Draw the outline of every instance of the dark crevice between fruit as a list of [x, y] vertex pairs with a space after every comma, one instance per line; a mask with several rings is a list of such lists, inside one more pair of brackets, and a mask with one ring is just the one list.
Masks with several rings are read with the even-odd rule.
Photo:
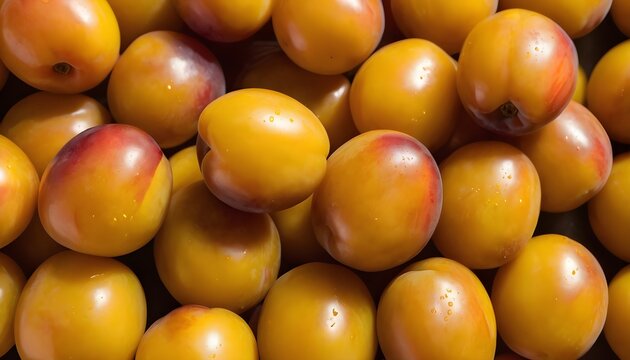
[[500, 106], [500, 111], [503, 117], [507, 119], [513, 118], [513, 117], [517, 116], [519, 111], [518, 110], [516, 106], [510, 102], [507, 102]]
[[61, 62], [53, 65], [53, 71], [59, 74], [64, 75], [68, 75], [73, 69], [73, 67], [69, 64], [65, 62]]

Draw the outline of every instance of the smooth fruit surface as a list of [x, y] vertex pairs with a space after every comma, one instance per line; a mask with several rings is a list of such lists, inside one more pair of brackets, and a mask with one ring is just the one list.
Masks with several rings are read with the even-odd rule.
[[627, 305], [630, 301], [630, 266], [624, 266], [614, 277], [610, 282], [608, 289], [609, 299], [607, 316], [604, 328], [604, 333], [607, 341], [617, 356], [622, 359], [630, 358], [630, 344], [628, 341], [627, 325], [630, 320], [630, 311]]
[[195, 360], [200, 359], [245, 360], [258, 360], [258, 355], [255, 336], [245, 321], [237, 315], [225, 309], [219, 308], [208, 308], [196, 305], [186, 305], [172, 311], [152, 324], [143, 336], [138, 347], [135, 357], [136, 360], [159, 360], [184, 359]]
[[15, 345], [14, 328], [14, 321], [17, 303], [23, 287], [26, 281], [25, 276], [20, 267], [7, 255], [0, 253], [0, 357], [5, 354]]
[[154, 140], [147, 134], [132, 126], [120, 124], [109, 124], [88, 129], [75, 137], [63, 147], [44, 172], [38, 200], [39, 216], [46, 231], [59, 243], [75, 251], [102, 256], [118, 256], [137, 250], [151, 240], [158, 230], [165, 216], [171, 194], [172, 176], [168, 161]]
[[88, 96], [80, 94], [72, 95], [57, 94], [45, 92], [38, 92], [24, 98], [15, 104], [7, 113], [0, 124], [0, 133], [9, 138], [25, 152], [35, 167], [40, 177], [48, 164], [68, 141], [81, 132], [89, 128], [111, 122], [111, 117], [108, 110], [96, 100]]
[[270, 18], [272, 9], [276, 0], [173, 0], [176, 9], [181, 17], [192, 30], [210, 41], [225, 42], [234, 42], [244, 40], [251, 36], [265, 24]]
[[180, 190], [173, 195], [166, 219], [155, 239], [154, 247], [155, 261], [160, 278], [173, 297], [183, 304], [195, 304], [211, 307], [220, 307], [241, 313], [253, 307], [262, 300], [277, 277], [280, 265], [280, 242], [278, 233], [271, 217], [267, 214], [246, 213], [230, 207], [213, 196], [201, 180]]
[[527, 358], [579, 358], [593, 345], [602, 330], [606, 318], [608, 303], [608, 290], [605, 276], [596, 258], [581, 244], [562, 235], [548, 234], [532, 238], [514, 260], [499, 269], [493, 282], [491, 298], [494, 306], [499, 334], [508, 346], [514, 351]]
[[120, 33], [114, 13], [106, 0], [55, 0], [51, 1], [29, 0], [4, 0], [0, 12], [0, 57], [9, 70], [19, 78], [30, 85], [41, 90], [59, 93], [78, 93], [94, 87], [104, 80], [111, 70], [118, 58], [120, 46]]
[[490, 298], [479, 279], [468, 269], [455, 261], [444, 258], [431, 258], [410, 264], [388, 286], [382, 295], [378, 306], [377, 323], [379, 343], [387, 359], [395, 360], [428, 358], [479, 359], [491, 359], [495, 351], [497, 334], [495, 318]]
[[22, 359], [131, 359], [144, 332], [146, 321], [146, 303], [143, 289], [138, 279], [130, 269], [115, 259], [105, 258], [82, 254], [70, 251], [65, 251], [53, 256], [44, 262], [28, 280], [18, 302], [15, 321], [15, 332], [17, 349]]
[[533, 163], [540, 178], [541, 188], [541, 210], [549, 212], [563, 212], [572, 210], [585, 203], [599, 192], [606, 183], [611, 171], [613, 156], [611, 144], [607, 134], [597, 119], [586, 107], [572, 101], [560, 116], [536, 132], [519, 137], [515, 141], [517, 145], [528, 157]]
[[413, 137], [400, 132], [389, 130], [374, 130], [362, 134], [350, 140], [330, 156], [325, 177], [313, 196], [312, 205], [312, 215], [315, 234], [319, 242], [333, 258], [350, 267], [364, 271], [378, 271], [392, 268], [409, 260], [421, 251], [429, 240], [437, 223], [442, 205], [442, 185], [437, 165], [426, 147]]
[[39, 183], [39, 178], [33, 165], [25, 153], [13, 142], [0, 134], [0, 240], [0, 247], [7, 245], [18, 237], [26, 228], [37, 208], [37, 199]]
[[459, 94], [466, 109], [473, 114], [480, 124], [490, 130], [501, 134], [518, 135], [533, 131], [557, 117], [568, 104], [574, 92], [578, 66], [577, 52], [572, 40], [561, 27], [547, 17], [531, 11], [520, 9], [510, 9], [501, 11], [477, 24], [469, 34], [459, 56], [457, 83]]
[[109, 108], [117, 122], [136, 126], [144, 130], [156, 140], [161, 147], [166, 148], [177, 146], [194, 137], [196, 133], [199, 117], [204, 108], [212, 101], [225, 93], [225, 80], [222, 68], [214, 54], [203, 44], [190, 36], [170, 31], [155, 31], [141, 36], [132, 42], [120, 57], [113, 69], [108, 83], [107, 96]]
[[539, 0], [499, 0], [499, 10], [514, 8], [522, 8], [537, 12], [550, 18], [556, 22], [573, 38], [577, 38], [586, 35], [598, 26], [604, 19], [610, 10], [613, 0], [557, 0], [553, 1]]
[[467, 35], [478, 22], [494, 14], [497, 10], [498, 0], [470, 0], [466, 1], [452, 0], [433, 1], [429, 0], [390, 0], [392, 16], [400, 30], [409, 38], [421, 38], [433, 42], [450, 54], [459, 53]]
[[630, 232], [630, 209], [627, 204], [630, 200], [630, 159], [630, 153], [623, 153], [618, 155], [614, 158], [610, 175], [608, 180], [600, 192], [588, 202], [588, 207], [589, 221], [592, 229], [601, 243], [614, 255], [626, 261], [630, 261], [630, 243], [627, 236]]
[[392, 43], [378, 50], [363, 63], [353, 79], [350, 95], [350, 105], [354, 121], [358, 129], [362, 132], [379, 129], [397, 130], [413, 136], [421, 142], [431, 151], [435, 151], [447, 142], [454, 129], [461, 110], [456, 83], [457, 63], [445, 52], [431, 41], [420, 39], [407, 39]]
[[630, 40], [626, 40], [607, 51], [599, 60], [591, 73], [587, 86], [587, 103], [589, 108], [602, 124], [611, 139], [623, 143], [630, 144], [630, 94], [627, 90], [630, 85]]
[[299, 66], [309, 71], [320, 74], [339, 74], [351, 70], [365, 60], [374, 50], [381, 39], [384, 29], [384, 14], [383, 5], [380, 0], [276, 0], [272, 14], [273, 29], [279, 44], [285, 53]]
[[237, 88], [264, 88], [277, 91], [292, 97], [308, 107], [319, 119], [325, 128], [330, 141], [330, 153], [335, 150], [349, 139], [358, 134], [351, 115], [349, 98], [350, 90], [350, 82], [346, 76], [340, 74], [336, 75], [322, 75], [313, 73], [303, 69], [293, 63], [281, 50], [271, 52], [249, 66], [241, 73], [236, 85]]
[[277, 280], [266, 297], [261, 310], [257, 330], [257, 336], [261, 360], [287, 360], [292, 359], [315, 360], [335, 358], [349, 360], [371, 360], [375, 358], [377, 344], [375, 322], [376, 310], [368, 289], [358, 276], [351, 271], [339, 265], [316, 263], [309, 263], [292, 269]]
[[496, 141], [484, 141], [464, 145], [439, 164], [442, 178], [444, 199], [441, 215], [432, 240], [443, 255], [474, 269], [496, 268], [512, 260], [532, 236], [539, 216], [541, 196], [540, 181], [535, 167], [523, 152], [508, 144]]
[[309, 197], [323, 178], [326, 168], [326, 160], [329, 150], [329, 143], [325, 128], [312, 111], [293, 98], [272, 90], [251, 88], [231, 92], [210, 103], [202, 112], [199, 122], [199, 139], [209, 148], [200, 157], [201, 170], [207, 185], [215, 196], [231, 206], [244, 211], [263, 212], [282, 210], [295, 205]]
[[172, 0], [138, 0], [134, 1], [120, 0], [107, 0], [115, 15], [119, 26], [121, 39], [121, 49], [125, 49], [133, 40], [141, 35], [152, 31], [163, 30], [181, 31], [184, 27], [184, 23], [175, 10], [174, 4]]

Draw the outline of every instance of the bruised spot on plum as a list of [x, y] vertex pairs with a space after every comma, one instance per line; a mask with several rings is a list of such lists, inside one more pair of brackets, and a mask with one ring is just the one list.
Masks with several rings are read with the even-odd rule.
[[73, 66], [65, 62], [62, 62], [54, 64], [52, 68], [54, 72], [59, 74], [62, 75], [67, 75], [71, 73], [74, 68]]

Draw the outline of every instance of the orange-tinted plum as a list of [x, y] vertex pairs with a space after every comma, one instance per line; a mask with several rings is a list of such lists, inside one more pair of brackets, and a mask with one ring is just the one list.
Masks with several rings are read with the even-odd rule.
[[496, 141], [483, 141], [465, 145], [454, 152], [440, 164], [443, 186], [444, 202], [440, 218], [432, 240], [443, 255], [474, 269], [485, 269], [498, 267], [510, 261], [532, 236], [539, 216], [541, 196], [540, 183], [535, 167], [523, 152], [508, 144]]
[[106, 0], [57, 0], [51, 1], [29, 0], [4, 0], [0, 12], [0, 57], [9, 70], [19, 78], [30, 85], [41, 90], [59, 93], [79, 93], [94, 87], [106, 78], [118, 58], [120, 46], [120, 33], [114, 13]]
[[588, 351], [595, 342], [603, 328], [606, 317], [608, 304], [608, 290], [605, 276], [596, 258], [581, 244], [565, 236], [552, 234], [533, 237], [513, 260], [499, 269], [493, 282], [491, 297], [496, 316], [498, 331], [505, 343], [515, 352], [527, 358], [576, 359]]
[[437, 165], [426, 147], [415, 138], [400, 132], [389, 130], [374, 130], [362, 134], [350, 140], [331, 155], [324, 179], [313, 196], [312, 213], [314, 228], [317, 239], [333, 258], [346, 265], [364, 271], [378, 271], [391, 268], [410, 260], [424, 248], [436, 226], [442, 204], [442, 185]]
[[15, 345], [14, 330], [14, 320], [17, 303], [23, 287], [26, 281], [24, 274], [20, 268], [11, 258], [0, 252], [0, 357], [5, 354]]
[[550, 18], [560, 25], [572, 38], [577, 38], [588, 34], [602, 22], [611, 8], [612, 0], [556, 0], [552, 1], [542, 0], [499, 0], [499, 10], [514, 8], [519, 8], [526, 9], [540, 13]]
[[168, 159], [171, 166], [173, 178], [173, 183], [172, 194], [181, 189], [200, 180], [204, 180], [200, 170], [196, 148], [194, 145], [181, 150], [174, 154]]
[[390, 0], [393, 18], [402, 32], [409, 38], [422, 38], [433, 42], [450, 54], [459, 53], [466, 37], [473, 27], [482, 20], [494, 14], [497, 9], [498, 0], [443, 0], [439, 1], [427, 0]]
[[177, 146], [194, 137], [201, 112], [212, 101], [225, 93], [225, 78], [221, 67], [213, 53], [197, 40], [186, 35], [168, 31], [157, 31], [139, 36], [123, 53], [112, 71], [107, 90], [108, 104], [114, 118], [117, 122], [136, 126], [144, 130], [156, 140], [161, 147], [165, 148]]
[[152, 324], [141, 339], [135, 358], [137, 360], [208, 359], [243, 360], [258, 360], [258, 351], [255, 337], [248, 325], [240, 316], [223, 308], [208, 308], [196, 305], [185, 305], [172, 311]]
[[480, 125], [498, 133], [512, 135], [519, 135], [536, 130], [557, 117], [569, 103], [574, 92], [577, 77], [578, 61], [576, 49], [572, 40], [561, 27], [547, 17], [531, 11], [520, 9], [503, 10], [477, 24], [469, 34], [460, 54], [457, 78], [458, 91], [465, 108], [474, 115]]
[[556, 119], [537, 131], [515, 139], [516, 144], [528, 157], [533, 163], [540, 178], [541, 190], [541, 210], [548, 212], [564, 212], [572, 210], [582, 205], [599, 192], [606, 182], [611, 170], [613, 158], [612, 148], [608, 136], [598, 120], [588, 109], [573, 100], [569, 105]]
[[234, 42], [244, 40], [251, 36], [263, 26], [270, 18], [272, 9], [276, 0], [173, 0], [178, 13], [193, 31], [211, 41], [224, 42]]
[[435, 151], [447, 142], [454, 129], [461, 110], [456, 83], [457, 64], [449, 55], [432, 42], [421, 39], [407, 39], [392, 43], [378, 50], [363, 63], [353, 79], [350, 95], [350, 105], [354, 121], [358, 129], [362, 132], [379, 129], [397, 130], [413, 136], [421, 142], [431, 151]]
[[24, 98], [18, 102], [9, 110], [0, 124], [0, 133], [10, 139], [23, 150], [31, 160], [39, 175], [42, 176], [47, 165], [69, 140], [81, 132], [89, 128], [111, 122], [111, 117], [107, 109], [93, 98], [81, 94], [71, 95], [56, 94], [44, 92], [38, 92]]
[[620, 31], [627, 36], [630, 37], [630, 0], [616, 0], [612, 2], [611, 10], [610, 11], [615, 24]]
[[51, 237], [61, 244], [75, 251], [102, 256], [119, 256], [133, 251], [145, 245], [157, 232], [165, 216], [171, 193], [172, 181], [171, 169], [168, 161], [155, 141], [146, 133], [132, 126], [119, 124], [108, 124], [91, 128], [77, 135], [64, 146], [46, 169], [42, 178], [39, 196], [39, 214], [42, 224]]
[[376, 312], [372, 298], [366, 286], [356, 274], [340, 265], [317, 263], [309, 263], [294, 268], [282, 276], [276, 281], [263, 302], [257, 328], [258, 346], [261, 360], [319, 360], [324, 359], [371, 360], [375, 358], [377, 344], [375, 320]]
[[325, 128], [311, 110], [291, 97], [272, 90], [251, 88], [231, 92], [210, 103], [202, 112], [199, 122], [199, 147], [204, 148], [199, 155], [202, 173], [206, 183], [214, 195], [229, 205], [243, 211], [266, 212], [282, 210], [300, 203], [313, 193], [326, 172], [326, 160], [329, 150], [329, 142]]
[[627, 206], [630, 202], [630, 168], [630, 152], [626, 152], [618, 155], [613, 159], [612, 170], [608, 179], [602, 190], [589, 201], [588, 206], [589, 221], [592, 229], [599, 240], [611, 253], [625, 261], [630, 261], [630, 244], [628, 234], [630, 234], [630, 207]]
[[377, 0], [276, 0], [272, 14], [273, 29], [279, 44], [286, 54], [299, 66], [309, 71], [320, 74], [340, 74], [351, 70], [363, 62], [374, 50], [380, 41], [384, 30], [384, 13], [382, 1]]
[[587, 86], [586, 100], [589, 108], [605, 128], [610, 138], [622, 143], [630, 144], [630, 92], [626, 90], [630, 85], [630, 40], [626, 40], [610, 49], [599, 59], [590, 76]]
[[607, 342], [618, 357], [622, 359], [626, 359], [630, 358], [630, 335], [627, 330], [628, 323], [630, 323], [630, 309], [628, 305], [630, 302], [630, 265], [627, 265], [618, 272], [611, 281], [608, 288], [609, 299], [607, 315], [606, 321], [604, 327], [604, 332]]
[[5, 246], [14, 240], [25, 230], [37, 208], [37, 201], [39, 178], [33, 165], [25, 153], [15, 144], [0, 134], [0, 247]]
[[294, 98], [306, 106], [319, 118], [326, 130], [330, 141], [330, 153], [358, 133], [353, 121], [349, 103], [350, 81], [343, 75], [321, 75], [312, 73], [301, 68], [292, 62], [283, 52], [278, 50], [265, 55], [245, 68], [240, 75], [236, 85], [237, 88], [264, 88], [278, 91]]
[[277, 230], [269, 214], [247, 213], [231, 208], [213, 196], [201, 180], [180, 190], [173, 195], [166, 220], [156, 237], [154, 246], [155, 262], [160, 278], [173, 297], [183, 304], [195, 304], [211, 307], [221, 307], [241, 314], [261, 301], [277, 277], [280, 265], [280, 242]]
[[492, 359], [495, 352], [497, 335], [495, 317], [490, 298], [483, 285], [472, 271], [452, 260], [444, 258], [431, 258], [410, 264], [388, 285], [380, 299], [377, 314], [377, 324], [379, 344], [388, 360], [422, 359]]
[[121, 39], [121, 49], [125, 49], [133, 40], [139, 36], [152, 31], [161, 30], [165, 30], [180, 31], [184, 29], [184, 23], [177, 13], [172, 0], [136, 0], [132, 1], [124, 0], [107, 0], [115, 15], [119, 26]]
[[64, 251], [53, 256], [44, 262], [28, 280], [18, 301], [15, 320], [15, 337], [18, 352], [22, 359], [128, 359], [132, 359], [146, 326], [146, 303], [143, 289], [138, 279], [130, 269], [115, 259], [92, 256], [69, 251]]

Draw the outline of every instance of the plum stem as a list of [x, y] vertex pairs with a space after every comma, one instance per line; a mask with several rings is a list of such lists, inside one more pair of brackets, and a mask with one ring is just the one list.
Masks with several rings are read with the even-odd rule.
[[57, 73], [62, 75], [66, 75], [71, 72], [71, 71], [73, 68], [71, 65], [65, 62], [61, 62], [53, 65], [53, 70]]
[[500, 111], [501, 113], [504, 118], [511, 118], [517, 115], [519, 111], [518, 110], [514, 104], [510, 102], [507, 102], [500, 106]]

